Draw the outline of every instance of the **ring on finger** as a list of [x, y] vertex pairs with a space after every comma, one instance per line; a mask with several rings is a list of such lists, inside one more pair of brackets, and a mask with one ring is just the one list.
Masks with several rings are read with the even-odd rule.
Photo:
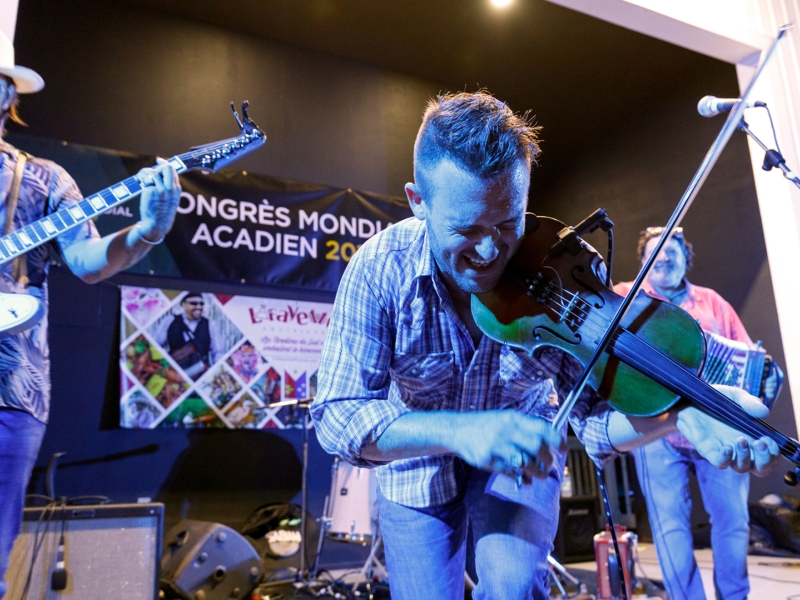
[[520, 451], [512, 454], [510, 458], [509, 463], [513, 468], [521, 468], [524, 463], [524, 458], [523, 453]]

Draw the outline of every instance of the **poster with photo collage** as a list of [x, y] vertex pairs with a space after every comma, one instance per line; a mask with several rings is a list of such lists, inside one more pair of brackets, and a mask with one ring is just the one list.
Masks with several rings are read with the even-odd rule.
[[281, 428], [301, 426], [302, 412], [294, 406], [269, 407], [273, 403], [310, 397], [316, 394], [316, 379], [321, 350], [329, 322], [332, 305], [323, 303], [213, 294], [195, 291], [121, 286], [121, 323], [120, 376], [121, 388], [120, 425], [125, 428]]

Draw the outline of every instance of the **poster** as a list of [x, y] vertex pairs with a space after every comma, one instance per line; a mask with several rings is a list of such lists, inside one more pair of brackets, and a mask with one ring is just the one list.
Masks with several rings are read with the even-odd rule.
[[315, 396], [318, 364], [333, 305], [324, 303], [215, 294], [193, 291], [121, 286], [121, 304], [120, 382], [121, 386], [120, 425], [125, 428], [281, 428], [301, 426], [302, 412], [293, 406], [269, 407], [272, 403]]
[[[335, 292], [345, 268], [357, 249], [372, 236], [412, 215], [406, 199], [285, 180], [249, 173], [226, 170], [211, 174], [189, 172], [181, 175], [182, 192], [174, 226], [162, 244], [156, 247], [141, 261], [128, 269], [127, 273], [170, 277], [197, 281], [234, 282], [285, 289]], [[135, 223], [138, 218], [137, 204], [129, 203], [99, 217], [96, 225], [102, 235]]]

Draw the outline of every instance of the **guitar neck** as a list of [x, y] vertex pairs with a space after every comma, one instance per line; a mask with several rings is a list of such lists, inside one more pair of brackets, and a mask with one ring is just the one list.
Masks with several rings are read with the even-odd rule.
[[[118, 183], [85, 198], [73, 205], [61, 207], [53, 213], [12, 232], [0, 238], [0, 265], [7, 263], [37, 247], [117, 206], [139, 195], [145, 187], [138, 175], [129, 177]], [[184, 161], [192, 157], [193, 152], [173, 157], [169, 160], [178, 173], [185, 172], [187, 168]]]
[[[135, 175], [85, 198], [73, 205], [61, 207], [53, 213], [8, 234], [0, 237], [0, 265], [5, 264], [33, 249], [119, 205], [139, 195], [148, 185], [139, 175]], [[215, 172], [263, 145], [266, 140], [265, 134], [250, 121], [246, 113], [247, 103], [243, 104], [244, 123], [238, 121], [242, 134], [236, 137], [193, 148], [189, 152], [172, 157], [168, 161], [179, 174], [191, 170], [198, 169]]]
[[751, 416], [735, 402], [691, 373], [682, 366], [627, 330], [623, 330], [615, 338], [609, 350], [611, 354], [653, 379], [673, 392], [693, 402], [710, 415], [732, 427], [756, 439], [765, 436], [772, 438], [779, 446], [781, 454], [796, 463], [800, 457], [800, 445], [794, 440], [784, 435], [763, 421]]

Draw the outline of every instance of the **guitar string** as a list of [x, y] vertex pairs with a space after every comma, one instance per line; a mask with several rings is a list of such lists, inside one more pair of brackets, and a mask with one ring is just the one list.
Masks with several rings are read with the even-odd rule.
[[[129, 179], [138, 184], [140, 189], [134, 190], [126, 184], [125, 185], [129, 192], [127, 197], [119, 198], [115, 195], [115, 200], [110, 203], [102, 196], [102, 192], [108, 190], [116, 184], [83, 198], [81, 202], [87, 201], [95, 196], [103, 200], [105, 207], [100, 209], [95, 209], [95, 213], [88, 215], [85, 209], [79, 207], [82, 213], [82, 217], [76, 218], [70, 213], [73, 223], [62, 230], [58, 230], [52, 234], [48, 234], [46, 230], [44, 239], [33, 227], [31, 223], [10, 234], [14, 234], [19, 238], [20, 232], [24, 232], [28, 229], [36, 234], [37, 241], [33, 242], [29, 247], [22, 243], [22, 249], [15, 249], [3, 262], [7, 262], [28, 251], [55, 238], [69, 229], [80, 224], [109, 209], [116, 205], [129, 200], [134, 196], [143, 191], [144, 187], [139, 179], [134, 174], [118, 183], [123, 183]], [[188, 159], [196, 159], [200, 156], [205, 155], [227, 146], [231, 147], [236, 141], [244, 141], [244, 145], [239, 148], [233, 148], [234, 152], [247, 146], [262, 137], [258, 136], [251, 140], [241, 140], [251, 134], [245, 134], [234, 138], [234, 142], [219, 142], [210, 144], [204, 148], [191, 151], [177, 156], [183, 163]], [[44, 218], [53, 223], [53, 217], [61, 213], [69, 212], [69, 208], [63, 208]], [[66, 220], [61, 218], [62, 222], [66, 224]]]

